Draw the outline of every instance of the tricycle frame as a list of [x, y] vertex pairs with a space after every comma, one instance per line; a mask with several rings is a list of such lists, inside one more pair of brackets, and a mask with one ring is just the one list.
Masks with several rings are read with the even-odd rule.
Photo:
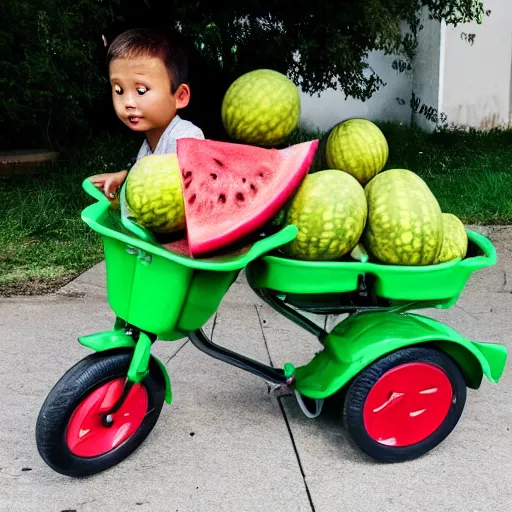
[[[36, 426], [37, 445], [42, 458], [56, 471], [72, 476], [88, 476], [115, 465], [132, 453], [154, 427], [164, 401], [172, 403], [171, 381], [164, 364], [151, 353], [153, 342], [188, 338], [195, 347], [210, 356], [266, 380], [273, 395], [294, 394], [301, 409], [308, 418], [319, 416], [324, 400], [344, 389], [343, 418], [350, 436], [363, 451], [381, 461], [399, 461], [419, 457], [441, 442], [455, 426], [465, 405], [466, 387], [478, 389], [484, 375], [490, 382], [499, 382], [508, 355], [505, 346], [471, 341], [441, 322], [408, 310], [431, 307], [446, 308], [454, 306], [471, 272], [495, 264], [496, 252], [490, 240], [468, 229], [472, 252], [464, 259], [416, 269], [368, 262], [302, 262], [285, 259], [277, 250], [297, 236], [297, 226], [288, 226], [255, 242], [246, 252], [210, 260], [195, 260], [161, 246], [141, 227], [111, 211], [109, 201], [86, 179], [83, 188], [99, 201], [83, 210], [81, 218], [103, 237], [107, 272], [107, 298], [117, 318], [112, 330], [78, 337], [80, 343], [94, 352], [67, 371], [49, 393], [41, 409]], [[317, 338], [322, 347], [306, 365], [295, 367], [290, 361], [279, 369], [213, 343], [202, 330], [243, 268], [246, 272], [248, 285], [271, 308]], [[395, 449], [378, 433], [371, 437], [366, 416], [382, 409], [379, 404], [399, 400], [404, 396], [436, 393], [444, 388], [444, 415], [425, 438], [417, 438], [403, 449]], [[329, 332], [301, 313], [345, 315]], [[396, 382], [388, 389], [384, 383], [395, 370], [402, 374], [407, 390], [396, 394]], [[379, 398], [367, 412], [365, 408], [375, 387], [381, 386]], [[404, 421], [427, 410], [416, 402]], [[89, 446], [73, 451], [82, 441], [81, 436], [94, 436]], [[305, 405], [304, 397], [317, 404], [314, 412]], [[133, 419], [140, 421], [126, 437]], [[420, 380], [423, 387], [413, 390]]]
[[[297, 309], [288, 304], [286, 295], [269, 289], [252, 288], [254, 292], [273, 309], [315, 337], [323, 347], [307, 365], [296, 368], [290, 363], [286, 363], [283, 368], [277, 368], [258, 361], [214, 343], [201, 328], [184, 334], [196, 348], [209, 356], [260, 377], [271, 385], [271, 393], [278, 395], [294, 393], [315, 400], [323, 400], [341, 390], [366, 366], [394, 350], [417, 345], [430, 346], [449, 355], [461, 366], [468, 387], [478, 388], [484, 375], [492, 382], [497, 382], [502, 373], [506, 357], [506, 350], [501, 346], [489, 343], [481, 344], [467, 340], [455, 331], [441, 323], [429, 318], [407, 313], [407, 310], [423, 308], [433, 305], [428, 301], [391, 302], [381, 300], [380, 304], [370, 305], [369, 290], [362, 281], [359, 291], [353, 293], [351, 305], [334, 306], [315, 303]], [[386, 325], [396, 322], [411, 329], [410, 339], [403, 336], [394, 340], [385, 332], [380, 334], [380, 343], [366, 347], [364, 357], [358, 355], [358, 347], [365, 344], [358, 336], [344, 339], [344, 325], [356, 322], [361, 326], [367, 317], [370, 323], [384, 321]], [[157, 340], [157, 336], [139, 329], [117, 317], [116, 328], [122, 328], [131, 341], [123, 345], [133, 347], [136, 352], [139, 341], [146, 339], [151, 345]], [[80, 338], [82, 344], [95, 350], [107, 351], [112, 348], [110, 331]], [[329, 314], [348, 315], [328, 331], [302, 314], [300, 310], [323, 315]], [[141, 368], [139, 358], [134, 357], [127, 381], [139, 382], [146, 373], [149, 360], [149, 351]], [[322, 372], [327, 360], [338, 366], [341, 378], [336, 379]], [[169, 386], [168, 393], [170, 397], [170, 381], [164, 366], [160, 362], [160, 368]], [[103, 335], [104, 342], [100, 344], [87, 341]], [[301, 408], [306, 415], [310, 415], [299, 401]], [[417, 325], [418, 321], [426, 323], [426, 327]], [[313, 385], [304, 383], [313, 380]]]

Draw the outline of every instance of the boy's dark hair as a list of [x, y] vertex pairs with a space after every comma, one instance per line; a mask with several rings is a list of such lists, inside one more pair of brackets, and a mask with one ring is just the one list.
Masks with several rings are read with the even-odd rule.
[[171, 84], [171, 93], [175, 93], [180, 84], [188, 82], [188, 63], [187, 58], [184, 52], [178, 45], [173, 43], [171, 37], [164, 32], [156, 29], [146, 28], [138, 28], [125, 31], [115, 38], [108, 49], [107, 56], [107, 68], [113, 59], [126, 59], [140, 57], [159, 57], [164, 63], [168, 72]]

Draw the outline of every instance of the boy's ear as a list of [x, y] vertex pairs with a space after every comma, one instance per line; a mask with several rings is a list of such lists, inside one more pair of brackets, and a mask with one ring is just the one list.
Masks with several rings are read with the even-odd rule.
[[179, 109], [184, 108], [189, 104], [190, 98], [190, 87], [186, 84], [181, 84], [176, 91], [175, 95], [176, 99], [176, 108]]

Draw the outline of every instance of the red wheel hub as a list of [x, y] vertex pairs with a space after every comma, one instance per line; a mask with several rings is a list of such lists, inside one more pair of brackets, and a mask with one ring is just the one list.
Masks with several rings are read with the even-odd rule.
[[82, 457], [93, 457], [102, 455], [115, 448], [132, 436], [139, 428], [146, 414], [148, 406], [148, 395], [144, 386], [140, 384], [133, 385], [119, 410], [112, 414], [112, 422], [110, 426], [106, 426], [104, 422], [105, 413], [114, 405], [123, 392], [125, 378], [120, 378], [111, 381], [97, 389], [83, 400], [74, 411], [69, 422], [66, 435], [66, 441], [70, 450], [74, 455]]
[[445, 372], [438, 367], [427, 363], [419, 362], [400, 365], [385, 373], [370, 390], [363, 409], [363, 420], [367, 433], [372, 439], [380, 444], [397, 447], [409, 446], [420, 442], [435, 432], [444, 421], [451, 407], [453, 396], [452, 384]]

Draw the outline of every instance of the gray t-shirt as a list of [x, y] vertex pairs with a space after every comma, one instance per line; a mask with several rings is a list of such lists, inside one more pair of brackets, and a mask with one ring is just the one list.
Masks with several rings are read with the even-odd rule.
[[146, 138], [142, 145], [137, 156], [136, 160], [148, 155], [174, 153], [176, 152], [176, 141], [180, 138], [192, 138], [203, 139], [205, 138], [202, 130], [191, 122], [180, 118], [180, 116], [176, 115], [162, 135], [154, 151], [152, 151]]

